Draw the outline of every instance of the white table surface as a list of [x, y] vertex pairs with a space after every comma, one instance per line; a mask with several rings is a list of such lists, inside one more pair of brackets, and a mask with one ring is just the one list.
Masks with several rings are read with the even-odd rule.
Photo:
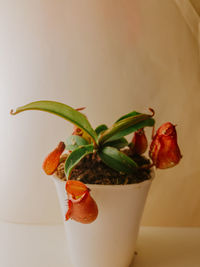
[[[15, 224], [3, 222], [0, 222], [0, 267], [72, 267], [69, 261], [66, 248], [64, 230], [63, 225], [48, 226]], [[136, 267], [200, 267], [200, 228], [173, 228], [151, 227], [141, 227], [138, 240], [137, 250], [138, 254], [135, 258], [133, 266]]]

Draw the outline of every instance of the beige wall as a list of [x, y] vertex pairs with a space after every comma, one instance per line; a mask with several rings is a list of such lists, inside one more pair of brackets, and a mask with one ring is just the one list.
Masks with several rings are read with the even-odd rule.
[[[49, 178], [44, 175], [40, 168], [44, 155], [61, 139], [71, 132], [71, 126], [64, 125], [62, 121], [44, 114], [32, 113], [22, 115], [14, 119], [8, 115], [9, 109], [36, 99], [53, 99], [65, 102], [75, 107], [87, 106], [87, 113], [94, 126], [104, 121], [110, 124], [120, 115], [134, 109], [143, 111], [152, 106], [156, 111], [157, 126], [168, 120], [176, 123], [183, 157], [181, 164], [172, 170], [158, 171], [149, 195], [143, 219], [143, 225], [200, 226], [200, 164], [198, 152], [200, 145], [200, 118], [200, 77], [198, 45], [173, 0], [162, 1], [158, 0], [114, 0], [55, 1], [39, 0], [2, 0], [0, 11], [1, 26], [0, 43], [0, 69], [1, 117], [4, 127], [1, 126], [1, 147], [3, 151], [0, 155], [0, 217], [10, 221], [40, 223], [53, 223], [61, 221], [55, 190]], [[9, 161], [12, 153], [12, 167]], [[29, 158], [26, 154], [29, 149]]]
[[198, 44], [180, 14], [178, 10], [171, 1], [154, 1], [150, 1], [149, 6], [145, 3], [143, 7], [145, 17], [144, 22], [143, 48], [146, 55], [144, 64], [148, 65], [151, 73], [154, 72], [158, 83], [157, 88], [151, 86], [152, 96], [152, 101], [161, 112], [160, 120], [164, 121], [168, 119], [178, 124], [177, 128], [179, 136], [179, 141], [183, 155], [182, 163], [174, 169], [163, 171], [158, 171], [149, 195], [143, 219], [143, 225], [192, 226], [200, 226], [200, 159], [199, 155], [200, 141], [200, 127], [198, 122], [200, 121], [200, 72]]
[[190, 1], [199, 15], [200, 15], [200, 2], [197, 0], [190, 0]]

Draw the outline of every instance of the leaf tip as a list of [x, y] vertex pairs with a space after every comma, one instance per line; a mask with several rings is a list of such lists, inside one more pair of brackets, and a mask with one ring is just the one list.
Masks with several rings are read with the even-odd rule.
[[153, 117], [155, 114], [155, 112], [153, 108], [149, 108], [149, 110], [152, 114], [149, 116]]
[[15, 111], [12, 109], [10, 111], [11, 116], [12, 115], [16, 115], [17, 113], [17, 111], [13, 112]]
[[76, 111], [81, 111], [85, 109], [87, 107], [79, 107], [81, 108], [76, 108]]

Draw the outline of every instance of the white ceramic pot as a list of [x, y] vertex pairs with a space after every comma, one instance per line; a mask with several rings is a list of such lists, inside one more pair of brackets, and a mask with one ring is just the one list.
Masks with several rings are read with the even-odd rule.
[[[91, 190], [91, 195], [95, 200], [98, 206], [99, 212], [97, 219], [92, 224], [82, 224], [72, 220], [64, 221], [69, 253], [72, 264], [76, 267], [128, 267], [133, 259], [138, 232], [141, 218], [146, 199], [151, 183], [152, 179], [138, 184], [120, 185], [87, 185]], [[63, 219], [68, 208], [67, 205], [67, 197], [65, 189], [65, 182], [58, 179], [59, 178], [54, 178], [55, 183], [62, 211]]]

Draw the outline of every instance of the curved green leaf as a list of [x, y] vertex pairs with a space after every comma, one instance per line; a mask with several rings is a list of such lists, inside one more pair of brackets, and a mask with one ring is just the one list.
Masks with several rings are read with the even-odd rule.
[[116, 122], [117, 122], [129, 117], [141, 114], [141, 113], [134, 111], [131, 112], [119, 118]]
[[108, 129], [108, 127], [104, 124], [102, 124], [98, 126], [95, 130], [95, 131], [98, 136], [104, 131]]
[[117, 149], [112, 147], [106, 147], [99, 151], [98, 150], [98, 154], [102, 160], [105, 164], [119, 172], [126, 173], [133, 173], [138, 167], [138, 166], [132, 159], [121, 152]]
[[137, 115], [131, 116], [121, 120], [115, 123], [112, 127], [107, 130], [100, 136], [99, 140], [99, 144], [102, 144], [106, 142], [107, 141], [111, 141], [116, 140], [133, 132], [141, 128], [148, 126], [153, 126], [155, 122], [153, 118], [151, 118], [151, 115], [145, 114], [139, 114]]
[[139, 122], [134, 125], [127, 128], [123, 130], [122, 130], [114, 135], [108, 140], [110, 141], [115, 140], [121, 138], [123, 136], [127, 136], [127, 135], [132, 133], [142, 128], [147, 127], [152, 127], [155, 123], [154, 119], [150, 118], [149, 119]]
[[87, 145], [89, 144], [88, 141], [81, 137], [77, 135], [72, 135], [68, 137], [65, 142], [65, 148], [70, 151], [72, 151], [76, 149], [81, 146]]
[[38, 110], [47, 112], [52, 113], [61, 117], [67, 120], [76, 125], [84, 131], [91, 136], [94, 141], [97, 142], [97, 135], [96, 133], [91, 126], [85, 115], [84, 115], [78, 111], [71, 107], [62, 103], [57, 102], [53, 101], [35, 101], [37, 102], [32, 102], [24, 106], [18, 107], [14, 113], [12, 109], [10, 114], [14, 115], [27, 110]]
[[65, 165], [65, 170], [66, 178], [68, 179], [73, 169], [80, 161], [80, 160], [88, 154], [93, 153], [94, 145], [92, 144], [88, 145], [86, 145], [78, 148], [76, 149], [72, 152], [70, 154], [66, 160]]
[[122, 138], [112, 141], [111, 141], [104, 143], [104, 146], [109, 146], [114, 147], [120, 149], [126, 146], [128, 146], [128, 141], [124, 138], [122, 136]]

